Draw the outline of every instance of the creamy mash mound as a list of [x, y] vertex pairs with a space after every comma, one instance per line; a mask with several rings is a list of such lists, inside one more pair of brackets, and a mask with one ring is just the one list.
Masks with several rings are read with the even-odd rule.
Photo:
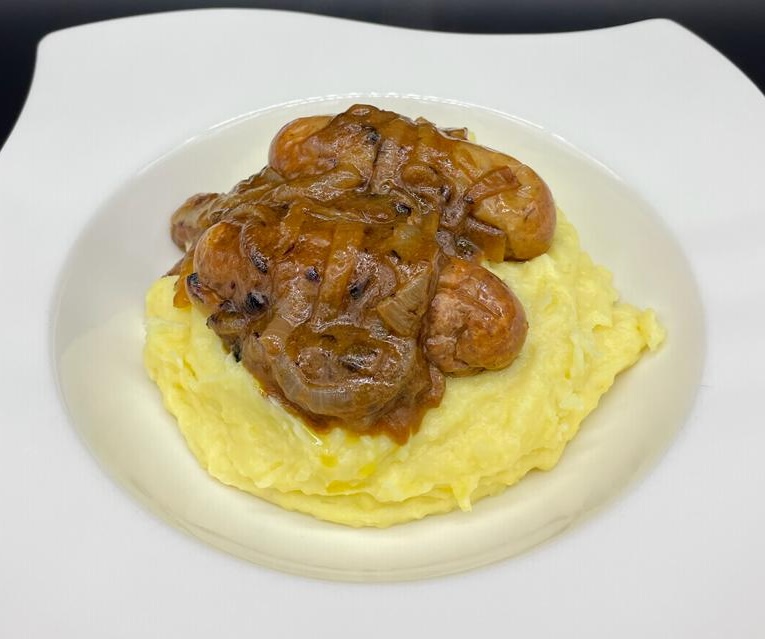
[[503, 491], [533, 469], [549, 470], [557, 463], [566, 445], [621, 371], [635, 363], [646, 348], [654, 351], [665, 338], [652, 310], [642, 311], [619, 301], [608, 271], [598, 266], [581, 250], [575, 229], [560, 213], [553, 245], [547, 253], [526, 262], [509, 262], [487, 265], [522, 300], [530, 330], [521, 354], [508, 369], [449, 380], [440, 406], [427, 412], [419, 431], [404, 445], [396, 445], [386, 436], [359, 436], [340, 428], [318, 435], [261, 392], [254, 377], [225, 350], [216, 334], [206, 327], [206, 318], [192, 306], [181, 309], [173, 307], [174, 276], [162, 278], [148, 291], [145, 366], [162, 391], [165, 406], [175, 416], [193, 454], [212, 477], [284, 507], [347, 525], [383, 527], [457, 509], [468, 510], [477, 499]]

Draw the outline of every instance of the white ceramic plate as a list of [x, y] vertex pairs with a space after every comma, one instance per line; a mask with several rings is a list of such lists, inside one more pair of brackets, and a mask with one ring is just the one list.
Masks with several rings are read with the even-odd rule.
[[[216, 128], [173, 151], [140, 172], [106, 201], [72, 248], [55, 292], [53, 353], [62, 392], [72, 423], [107, 471], [157, 514], [212, 544], [244, 558], [301, 575], [359, 581], [396, 580], [437, 576], [472, 568], [519, 553], [565, 529], [603, 505], [643, 471], [672, 440], [691, 407], [699, 383], [704, 348], [702, 311], [695, 282], [681, 250], [649, 206], [610, 172], [545, 131], [483, 108], [438, 100], [375, 95], [309, 101], [266, 109]], [[447, 126], [468, 126], [477, 138], [513, 153], [542, 173], [563, 209], [570, 211], [593, 254], [616, 268], [618, 283], [629, 300], [655, 306], [672, 337], [660, 352], [621, 376], [553, 473], [532, 473], [520, 486], [478, 505], [470, 514], [459, 513], [383, 530], [355, 530], [292, 514], [219, 484], [199, 468], [142, 367], [143, 333], [143, 299], [148, 286], [180, 257], [168, 234], [168, 213], [196, 191], [223, 191], [267, 163], [268, 143], [284, 123], [305, 115], [341, 112], [355, 101], [368, 101], [414, 118], [420, 115]]]
[[[763, 473], [758, 454], [765, 441], [757, 392], [765, 387], [765, 347], [757, 319], [763, 310], [759, 159], [765, 140], [765, 99], [742, 75], [708, 46], [672, 23], [657, 21], [589, 33], [537, 36], [459, 36], [400, 30], [301, 15], [254, 11], [204, 11], [120, 20], [57, 33], [42, 43], [32, 91], [19, 122], [0, 156], [0, 193], [5, 225], [2, 241], [6, 351], [1, 367], [4, 462], [0, 468], [1, 635], [171, 636], [253, 631], [268, 635], [388, 636], [404, 627], [455, 637], [484, 628], [529, 634], [655, 635], [659, 623], [669, 636], [756, 636], [765, 629], [759, 579], [765, 571]], [[463, 115], [480, 134], [510, 137], [524, 150], [516, 153], [544, 173], [592, 253], [616, 271], [618, 284], [630, 299], [657, 307], [671, 330], [667, 349], [619, 386], [602, 419], [587, 426], [556, 473], [535, 476], [469, 515], [450, 515], [380, 533], [359, 534], [260, 505], [204, 483], [171, 428], [151, 447], [152, 420], [166, 419], [148, 406], [134, 345], [140, 343], [140, 293], [173, 255], [166, 237], [167, 206], [192, 190], [227, 187], [259, 157], [240, 137], [269, 128], [274, 106], [351, 93], [440, 119]], [[127, 498], [104, 469], [163, 517], [236, 554], [294, 572], [361, 580], [425, 576], [460, 570], [505, 557], [559, 531], [604, 503], [646, 468], [672, 439], [674, 445], [644, 480], [587, 522], [528, 553], [486, 568], [437, 580], [374, 586], [310, 580], [243, 563], [177, 532]], [[539, 509], [534, 523], [516, 503], [550, 495], [552, 481], [568, 472], [577, 480], [576, 495], [562, 494], [558, 519]], [[643, 421], [647, 436], [616, 448], [608, 437], [608, 410], [633, 426]], [[576, 464], [593, 456], [608, 463], [607, 484], [583, 482]], [[72, 415], [72, 429], [55, 388], [57, 376]], [[75, 366], [69, 366], [73, 344], [84, 343]], [[190, 144], [180, 143], [234, 117]], [[288, 113], [321, 106], [295, 104]]]

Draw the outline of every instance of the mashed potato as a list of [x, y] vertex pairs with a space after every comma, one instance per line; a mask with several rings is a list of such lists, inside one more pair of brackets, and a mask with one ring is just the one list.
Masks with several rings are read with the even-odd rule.
[[192, 308], [177, 309], [172, 304], [174, 277], [165, 277], [154, 284], [147, 296], [146, 368], [161, 390], [166, 408], [175, 416], [193, 454], [214, 478], [282, 506], [346, 525], [382, 527], [460, 508], [467, 511], [478, 498], [499, 493], [535, 468], [547, 470], [555, 466], [565, 447], [621, 371], [635, 363], [645, 349], [656, 349], [665, 336], [652, 311], [642, 311], [619, 301], [608, 271], [598, 266], [581, 250], [575, 228], [560, 214], [553, 246], [547, 253], [527, 262], [492, 264], [489, 268], [506, 282], [524, 304], [530, 326], [526, 343], [518, 359], [507, 369], [464, 378], [449, 378], [441, 406], [428, 412], [418, 433], [400, 447], [384, 436], [359, 436], [339, 428], [325, 434], [316, 434], [262, 393], [253, 377], [225, 351], [219, 338], [206, 325], [206, 317]]

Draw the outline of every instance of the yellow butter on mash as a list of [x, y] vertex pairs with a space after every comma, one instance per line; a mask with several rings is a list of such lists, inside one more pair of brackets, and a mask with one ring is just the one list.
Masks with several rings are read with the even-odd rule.
[[657, 349], [665, 335], [652, 310], [641, 310], [620, 301], [609, 271], [596, 265], [580, 247], [575, 229], [561, 213], [551, 250], [529, 261], [485, 265], [508, 284], [524, 305], [530, 327], [519, 358], [509, 368], [462, 378], [449, 378], [442, 403], [427, 413], [418, 432], [400, 447], [385, 436], [361, 436], [340, 428], [318, 435], [262, 392], [253, 376], [225, 350], [218, 336], [206, 326], [206, 318], [192, 306], [181, 309], [173, 307], [174, 277], [161, 278], [147, 292], [145, 364], [200, 465], [218, 480], [290, 509], [342, 524], [383, 527], [457, 509], [468, 510], [479, 498], [499, 493], [533, 469], [550, 470], [558, 461], [564, 448], [620, 372], [635, 363], [646, 349]]

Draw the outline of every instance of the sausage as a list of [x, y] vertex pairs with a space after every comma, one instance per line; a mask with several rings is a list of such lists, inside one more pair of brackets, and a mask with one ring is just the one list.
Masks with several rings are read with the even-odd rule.
[[312, 116], [295, 119], [280, 129], [272, 141], [269, 150], [269, 165], [280, 174], [286, 177], [294, 177], [305, 174], [309, 169], [313, 172], [322, 172], [332, 167], [331, 161], [318, 165], [320, 149], [315, 146], [310, 148], [304, 143], [310, 137], [325, 127], [332, 120], [332, 116]]
[[203, 232], [214, 223], [213, 212], [216, 208], [221, 195], [217, 193], [200, 193], [190, 197], [174, 212], [171, 218], [171, 238], [176, 245], [185, 252], [194, 245]]
[[513, 157], [468, 141], [463, 131], [443, 130], [421, 118], [416, 121], [366, 105], [356, 105], [338, 116], [317, 116], [297, 119], [284, 127], [277, 135], [269, 150], [269, 162], [273, 168], [287, 178], [319, 175], [338, 166], [351, 165], [368, 180], [372, 192], [385, 192], [395, 185], [416, 193], [435, 208], [443, 207], [442, 224], [458, 235], [468, 216], [499, 230], [505, 234], [504, 259], [527, 260], [546, 252], [551, 244], [556, 222], [556, 209], [549, 187], [535, 171]]
[[[502, 230], [506, 236], [505, 259], [527, 260], [545, 253], [551, 245], [556, 223], [556, 208], [549, 187], [534, 170], [512, 157], [465, 141], [454, 142], [456, 153], [469, 160], [482, 175], [465, 194], [469, 204], [473, 205], [469, 215], [480, 221]], [[475, 193], [503, 168], [507, 170], [505, 183], [495, 187], [496, 193], [489, 189], [484, 197], [477, 197]]]
[[197, 285], [193, 290], [189, 290], [190, 296], [198, 299], [209, 307], [227, 300], [238, 310], [253, 313], [262, 310], [269, 302], [271, 295], [271, 281], [268, 262], [264, 255], [255, 253], [245, 254], [242, 250], [242, 225], [232, 221], [225, 220], [215, 224], [205, 231], [198, 241], [194, 250], [193, 267]]
[[427, 316], [427, 327], [424, 340], [426, 357], [445, 373], [457, 376], [471, 375], [485, 369], [500, 369], [509, 365], [518, 356], [526, 337], [528, 326], [523, 307], [518, 299], [499, 278], [484, 268], [461, 259], [452, 258], [441, 272], [435, 296], [432, 301]]

